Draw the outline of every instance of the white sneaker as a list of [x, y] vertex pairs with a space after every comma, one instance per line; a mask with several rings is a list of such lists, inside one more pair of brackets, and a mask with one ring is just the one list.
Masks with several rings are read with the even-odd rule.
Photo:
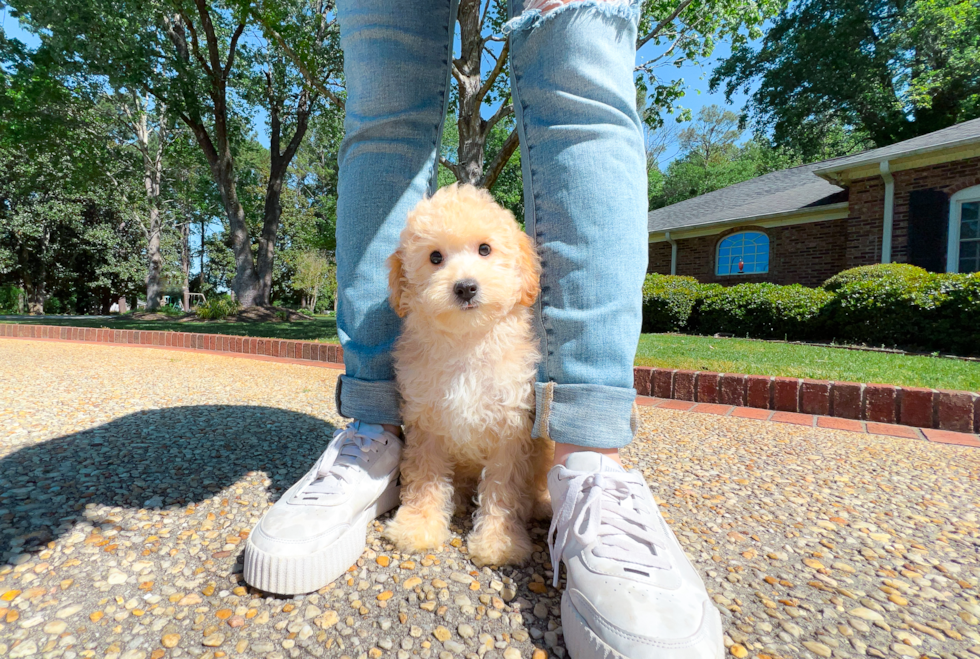
[[560, 560], [566, 564], [566, 584], [562, 598], [562, 624], [566, 646], [572, 659], [723, 659], [724, 653], [721, 617], [709, 598], [704, 585], [662, 517], [646, 483], [638, 473], [625, 471], [618, 463], [597, 453], [585, 451], [570, 454], [564, 466], [556, 466], [549, 472], [548, 480], [554, 511], [549, 540], [557, 587]]
[[282, 496], [257, 524], [248, 538], [245, 550], [244, 577], [247, 583], [260, 590], [278, 594], [300, 594], [318, 590], [342, 575], [364, 551], [367, 523], [399, 504], [398, 470], [403, 442], [380, 426], [355, 422], [335, 432], [332, 442], [311, 470]]

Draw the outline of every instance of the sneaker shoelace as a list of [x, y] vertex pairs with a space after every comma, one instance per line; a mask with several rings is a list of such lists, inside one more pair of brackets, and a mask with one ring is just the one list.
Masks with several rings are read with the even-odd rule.
[[[576, 473], [570, 480], [561, 511], [553, 517], [549, 533], [549, 544], [554, 575], [553, 585], [557, 587], [559, 579], [558, 565], [570, 536], [585, 547], [597, 543], [591, 552], [597, 556], [649, 568], [664, 569], [670, 567], [665, 555], [665, 544], [656, 536], [656, 528], [649, 525], [656, 522], [657, 517], [646, 510], [642, 500], [630, 488], [637, 485], [625, 475], [612, 472]], [[650, 573], [626, 567], [630, 571], [643, 575]]]
[[352, 472], [360, 467], [359, 463], [367, 453], [377, 450], [376, 444], [387, 445], [387, 440], [379, 436], [366, 434], [352, 424], [333, 433], [333, 440], [316, 465], [316, 476], [303, 490], [302, 494], [324, 495], [343, 494], [345, 485], [351, 482]]

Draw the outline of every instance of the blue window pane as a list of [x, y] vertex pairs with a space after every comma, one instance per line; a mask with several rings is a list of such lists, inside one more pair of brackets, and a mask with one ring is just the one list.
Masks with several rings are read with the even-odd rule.
[[963, 222], [980, 219], [980, 202], [969, 202], [967, 203], [963, 203], [961, 209], [961, 218]]
[[971, 239], [980, 237], [980, 220], [968, 221], [964, 220], [961, 225], [961, 231], [960, 235], [961, 239]]
[[[717, 275], [730, 275], [764, 273], [768, 271], [769, 253], [769, 239], [765, 234], [757, 232], [746, 232], [726, 237], [719, 243], [716, 270]], [[740, 261], [743, 269], [738, 270]]]

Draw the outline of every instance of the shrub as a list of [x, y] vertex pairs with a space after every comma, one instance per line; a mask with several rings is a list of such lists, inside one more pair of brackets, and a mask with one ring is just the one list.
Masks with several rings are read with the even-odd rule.
[[703, 292], [697, 310], [697, 326], [701, 333], [709, 334], [724, 333], [755, 338], [771, 338], [797, 340], [821, 338], [823, 331], [823, 320], [824, 308], [834, 296], [825, 290], [808, 288], [800, 285], [781, 286], [767, 283], [752, 284], [747, 283], [727, 288], [719, 287], [706, 288]]
[[23, 313], [24, 295], [24, 291], [20, 288], [12, 284], [8, 284], [0, 287], [0, 312], [7, 314], [19, 313]]
[[840, 339], [876, 345], [900, 346], [919, 350], [950, 352], [966, 355], [980, 353], [980, 274], [963, 274], [903, 273], [874, 279], [856, 280], [837, 288], [833, 302], [828, 307], [830, 323]]
[[925, 270], [914, 265], [899, 263], [890, 263], [856, 267], [841, 272], [833, 276], [824, 282], [822, 287], [826, 290], [835, 291], [846, 285], [857, 282], [862, 282], [888, 278], [918, 278], [930, 274]]
[[650, 274], [646, 276], [643, 288], [643, 332], [677, 332], [691, 329], [690, 321], [703, 286], [695, 279], [690, 277]]
[[198, 317], [207, 320], [218, 320], [223, 319], [238, 312], [240, 308], [237, 302], [233, 300], [228, 296], [222, 296], [220, 297], [213, 297], [197, 307], [196, 312]]

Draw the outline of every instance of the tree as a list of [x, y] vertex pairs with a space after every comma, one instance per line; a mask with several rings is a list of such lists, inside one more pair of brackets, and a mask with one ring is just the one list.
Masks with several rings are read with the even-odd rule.
[[724, 85], [727, 96], [758, 85], [746, 110], [759, 126], [772, 126], [775, 142], [811, 153], [823, 143], [828, 132], [842, 125], [868, 137], [874, 146], [885, 146], [980, 116], [980, 4], [972, 0], [797, 0], [781, 12], [759, 47], [743, 44], [717, 68], [711, 79], [712, 89]]
[[[811, 162], [803, 153], [775, 145], [765, 133], [758, 132], [743, 144], [738, 144], [744, 132], [738, 125], [738, 117], [732, 111], [724, 111], [716, 105], [702, 107], [693, 124], [680, 132], [679, 141], [682, 152], [662, 173], [655, 161], [650, 163], [648, 175], [651, 208], [659, 208], [726, 187], [761, 175]], [[853, 139], [849, 132], [839, 126], [830, 131], [817, 152], [820, 160], [846, 155], [860, 149], [861, 141]]]
[[[509, 41], [501, 34], [507, 15], [506, 0], [460, 0], [457, 17], [459, 28], [459, 53], [451, 62], [453, 83], [451, 102], [455, 153], [443, 152], [438, 160], [451, 179], [492, 189], [507, 169], [513, 167], [518, 141], [516, 126], [506, 121], [514, 115], [508, 80]], [[729, 39], [737, 46], [760, 36], [761, 25], [782, 6], [783, 0], [758, 0], [752, 3], [729, 0], [644, 0], [641, 5], [637, 49], [649, 54], [639, 58], [636, 70], [641, 94], [650, 100], [642, 116], [652, 127], [660, 124], [663, 113], [671, 111], [684, 93], [683, 81], [661, 77], [658, 72], [661, 68], [699, 62], [710, 56], [718, 39]], [[301, 46], [290, 46], [294, 42], [303, 44], [302, 35], [294, 34], [289, 37], [279, 36], [284, 51], [304, 74], [307, 84], [325, 94], [335, 92], [319, 80], [317, 65]], [[501, 140], [500, 131], [505, 125], [508, 129]]]
[[310, 250], [297, 254], [294, 260], [295, 273], [292, 284], [295, 289], [304, 292], [311, 312], [315, 312], [318, 298], [323, 293], [333, 294], [336, 290], [336, 268], [326, 254], [322, 252]]
[[[311, 116], [319, 109], [319, 93], [302, 84], [298, 73], [278, 46], [277, 33], [263, 29], [267, 22], [291, 33], [307, 31], [312, 48], [306, 58], [323, 63], [319, 73], [325, 74], [336, 59], [323, 54], [337, 51], [337, 34], [325, 17], [330, 5], [318, 0], [272, 0], [256, 5], [244, 0], [207, 1], [201, 0], [83, 0], [67, 3], [50, 0], [12, 0], [17, 13], [54, 52], [63, 53], [66, 62], [80, 62], [88, 74], [105, 76], [114, 87], [148, 93], [175, 115], [192, 131], [217, 185], [228, 222], [230, 243], [235, 259], [235, 274], [232, 286], [242, 305], [270, 303], [274, 250], [281, 210], [279, 197], [288, 166], [303, 139]], [[249, 121], [244, 108], [236, 107], [243, 101], [263, 104], [269, 117], [270, 164], [260, 231], [250, 232], [237, 186], [236, 144], [247, 132]], [[265, 39], [263, 49], [246, 45]]]
[[144, 271], [141, 260], [145, 245], [138, 227], [122, 213], [124, 193], [136, 193], [125, 173], [138, 167], [131, 152], [121, 147], [115, 139], [115, 112], [98, 83], [68, 74], [57, 65], [50, 51], [43, 47], [32, 53], [14, 40], [0, 39], [0, 242], [0, 279], [24, 288], [29, 312], [37, 315], [54, 306], [107, 312], [114, 296], [137, 291]]

